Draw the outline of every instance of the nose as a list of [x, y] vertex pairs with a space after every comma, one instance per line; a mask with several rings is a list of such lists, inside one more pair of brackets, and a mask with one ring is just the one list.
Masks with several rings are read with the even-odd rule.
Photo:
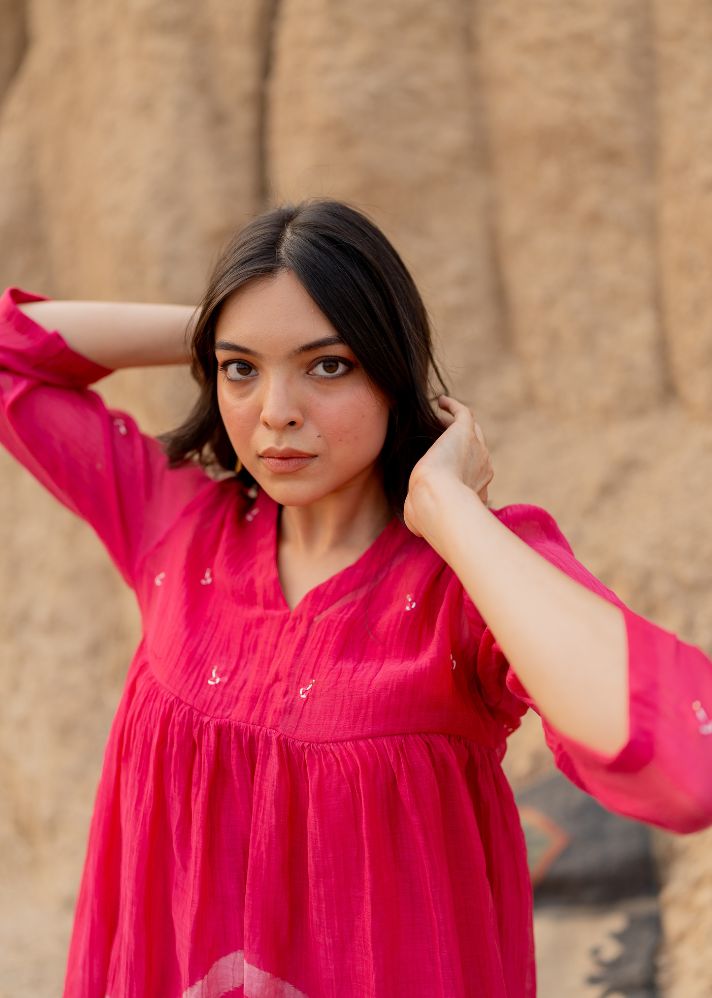
[[303, 422], [303, 416], [302, 407], [297, 398], [294, 388], [290, 386], [286, 378], [271, 377], [263, 380], [263, 393], [261, 401], [261, 421], [264, 427], [276, 430], [289, 426], [301, 426]]

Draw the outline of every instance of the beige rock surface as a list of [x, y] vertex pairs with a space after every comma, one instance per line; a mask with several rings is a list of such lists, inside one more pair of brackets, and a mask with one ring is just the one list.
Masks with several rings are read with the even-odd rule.
[[[265, 12], [258, 0], [232, 5], [213, 0], [197, 5], [184, 1], [143, 0], [127, 5], [73, 3], [38, 0], [28, 6], [32, 41], [5, 94], [0, 121], [1, 146], [0, 169], [5, 195], [0, 216], [0, 234], [4, 246], [20, 245], [24, 254], [32, 244], [43, 287], [73, 297], [157, 297], [191, 302], [201, 290], [213, 252], [231, 230], [249, 217], [260, 203], [262, 166], [260, 134]], [[8, 253], [3, 269], [8, 279], [34, 277], [32, 266]], [[29, 217], [38, 232], [24, 231]]]
[[658, 169], [658, 198], [657, 209], [660, 269], [660, 299], [671, 378], [679, 394], [692, 407], [707, 417], [712, 410], [712, 338], [708, 290], [708, 263], [712, 246], [712, 231], [708, 223], [712, 209], [712, 160], [709, 153], [712, 136], [712, 125], [707, 100], [712, 84], [712, 65], [706, 56], [712, 44], [712, 8], [691, 0], [673, 3], [656, 0], [653, 5], [656, 26], [655, 45], [657, 71]]
[[3, 30], [0, 36], [0, 93], [4, 92], [9, 83], [15, 74], [23, 58], [27, 42], [25, 11], [25, 4], [19, 0], [1, 0], [0, 5], [0, 22], [3, 26]]
[[[712, 470], [711, 374], [712, 300], [705, 277], [712, 223], [709, 210], [709, 10], [702, 0], [509, 3], [417, 2], [334, 4], [323, 0], [141, 1], [127, 5], [3, 0], [0, 62], [0, 279], [56, 296], [194, 301], [224, 236], [271, 199], [327, 194], [352, 200], [370, 212], [394, 240], [422, 286], [454, 392], [477, 409], [496, 455], [495, 503], [532, 500], [553, 511], [581, 559], [637, 610], [712, 651], [712, 536], [708, 512]], [[93, 536], [2, 454], [0, 463], [0, 677], [3, 704], [0, 749], [0, 998], [57, 996], [104, 741], [138, 634], [137, 608]], [[710, 832], [683, 839], [661, 839], [666, 939], [662, 963], [666, 996], [692, 998], [712, 993], [705, 943], [712, 931]], [[100, 386], [110, 403], [129, 409], [150, 433], [167, 429], [188, 407], [192, 389], [184, 373], [145, 371], [114, 374]], [[534, 718], [513, 740], [508, 766], [514, 781], [550, 764]]]
[[651, 101], [652, 66], [647, 4], [638, 0], [611, 0], [585, 5], [548, 0], [535, 4], [517, 0], [508, 4], [475, 4], [473, 22], [487, 114], [492, 182], [496, 192], [499, 257], [514, 350], [522, 361], [535, 402], [555, 412], [640, 411], [661, 395], [663, 379], [658, 347], [660, 334], [657, 310], [654, 196], [654, 124]]
[[665, 883], [662, 894], [666, 943], [661, 966], [660, 981], [663, 994], [672, 998], [708, 998], [710, 993], [709, 960], [708, 956], [710, 933], [709, 911], [712, 904], [712, 831], [708, 830], [683, 839], [669, 838], [660, 842], [660, 853], [665, 873]]

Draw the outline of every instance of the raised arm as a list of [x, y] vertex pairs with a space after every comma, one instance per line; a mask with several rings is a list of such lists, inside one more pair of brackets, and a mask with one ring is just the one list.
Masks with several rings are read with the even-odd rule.
[[171, 469], [160, 441], [143, 432], [129, 413], [109, 407], [92, 386], [119, 367], [180, 363], [186, 359], [185, 335], [193, 310], [185, 306], [125, 305], [85, 302], [53, 302], [16, 288], [8, 288], [0, 298], [0, 444], [63, 504], [89, 523], [104, 543], [127, 583], [136, 589], [143, 556], [180, 516], [182, 510], [200, 491], [211, 487], [211, 480], [194, 461]]
[[426, 538], [451, 567], [497, 640], [505, 657], [541, 713], [560, 733], [583, 743], [595, 751], [612, 756], [624, 747], [629, 737], [626, 628], [622, 610], [603, 595], [607, 590], [591, 576], [589, 588], [584, 580], [585, 571], [581, 565], [580, 578], [572, 578], [542, 524], [532, 518], [520, 536], [487, 509], [470, 489], [454, 483], [437, 491], [437, 518], [434, 514]]
[[477, 437], [469, 409], [449, 398], [450, 425], [413, 470], [405, 518], [448, 563], [463, 584], [465, 609], [472, 622], [484, 625], [476, 652], [476, 673], [518, 703], [532, 706], [542, 717], [547, 741], [562, 772], [614, 811], [680, 832], [694, 831], [712, 824], [712, 662], [701, 651], [639, 617], [579, 563], [552, 517], [537, 507], [517, 504], [492, 512], [478, 499]]
[[57, 330], [69, 346], [78, 353], [96, 363], [113, 370], [124, 368], [182, 364], [188, 361], [188, 342], [191, 326], [197, 313], [194, 307], [184, 305], [62, 300], [21, 303], [19, 309], [46, 329]]

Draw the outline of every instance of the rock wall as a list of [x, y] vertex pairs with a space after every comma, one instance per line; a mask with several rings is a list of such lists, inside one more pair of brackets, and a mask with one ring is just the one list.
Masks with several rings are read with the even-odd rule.
[[[495, 502], [529, 499], [551, 508], [584, 561], [635, 608], [711, 651], [712, 534], [706, 497], [712, 482], [712, 304], [706, 266], [712, 241], [710, 8], [700, 0], [600, 0], [596, 3], [463, 0], [329, 3], [324, 0], [132, 1], [0, 0], [0, 280], [59, 297], [195, 301], [224, 237], [262, 207], [279, 199], [324, 194], [350, 199], [373, 215], [399, 247], [425, 293], [452, 390], [478, 412], [495, 452]], [[3, 454], [0, 458], [0, 620], [2, 707], [0, 770], [0, 977], [8, 995], [57, 995], [66, 945], [103, 745], [138, 631], [136, 606], [93, 537]], [[700, 943], [712, 930], [706, 899], [712, 886], [711, 832], [663, 843], [667, 940], [662, 969], [668, 996], [694, 998], [712, 993], [712, 975]], [[184, 371], [116, 373], [101, 386], [107, 399], [134, 412], [150, 433], [169, 428], [188, 407], [192, 389]], [[530, 727], [512, 746], [514, 776], [546, 763]]]

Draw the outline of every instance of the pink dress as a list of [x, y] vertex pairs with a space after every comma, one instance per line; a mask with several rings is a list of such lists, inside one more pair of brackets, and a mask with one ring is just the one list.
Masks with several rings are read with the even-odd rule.
[[[0, 437], [7, 448], [56, 498], [93, 526], [138, 601], [144, 626], [106, 744], [66, 970], [64, 998], [369, 998], [518, 998], [535, 995], [531, 891], [521, 824], [501, 764], [507, 739], [530, 702], [456, 576], [431, 548], [394, 518], [357, 561], [310, 591], [290, 613], [275, 567], [279, 506], [262, 490], [252, 499], [233, 477], [217, 481], [195, 466], [169, 471], [157, 440], [142, 434], [129, 414], [109, 409], [89, 385], [111, 372], [74, 352], [57, 332], [46, 331], [15, 306], [41, 297], [9, 288], [0, 300]], [[701, 653], [623, 607], [630, 645], [631, 740], [615, 758], [606, 759], [546, 727], [548, 741], [563, 772], [614, 811], [684, 832], [712, 822], [712, 665]], [[537, 507], [514, 504], [493, 514], [566, 572], [613, 601], [620, 602], [578, 563], [551, 516]]]

